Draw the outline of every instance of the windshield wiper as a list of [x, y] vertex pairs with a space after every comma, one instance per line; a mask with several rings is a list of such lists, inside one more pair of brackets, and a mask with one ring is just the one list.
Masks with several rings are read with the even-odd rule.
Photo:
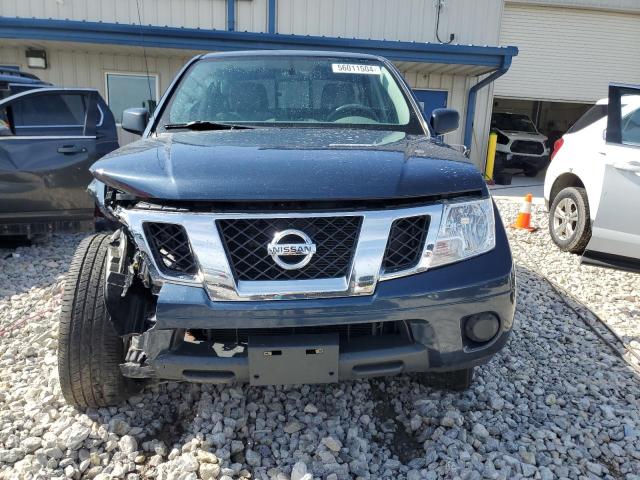
[[255, 127], [246, 125], [242, 125], [222, 123], [198, 120], [184, 123], [165, 124], [164, 128], [168, 130], [173, 129], [185, 129], [198, 131], [219, 130], [249, 129], [254, 129]]

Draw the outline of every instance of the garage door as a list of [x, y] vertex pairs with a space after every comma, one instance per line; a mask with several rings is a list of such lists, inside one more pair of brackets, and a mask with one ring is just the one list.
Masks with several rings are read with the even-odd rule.
[[513, 4], [506, 4], [503, 16], [500, 43], [504, 45], [516, 45], [519, 49], [519, 55], [514, 58], [512, 66], [508, 73], [496, 82], [493, 96], [555, 101], [572, 101], [590, 103], [607, 96], [607, 87], [610, 82], [640, 83], [640, 14], [635, 14], [568, 8], [529, 6]]

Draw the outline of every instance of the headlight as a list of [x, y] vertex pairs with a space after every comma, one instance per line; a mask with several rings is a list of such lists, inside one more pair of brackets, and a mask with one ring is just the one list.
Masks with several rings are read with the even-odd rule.
[[498, 144], [507, 145], [509, 142], [509, 138], [505, 135], [499, 132], [497, 132], [497, 142]]
[[433, 267], [455, 262], [487, 252], [495, 247], [495, 222], [493, 204], [490, 197], [479, 201], [445, 204], [437, 239], [434, 246], [432, 259], [429, 266]]

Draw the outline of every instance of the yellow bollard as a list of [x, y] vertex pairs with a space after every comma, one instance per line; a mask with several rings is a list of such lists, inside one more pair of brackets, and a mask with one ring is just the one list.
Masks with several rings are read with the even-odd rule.
[[488, 181], [493, 179], [494, 164], [496, 151], [497, 141], [497, 133], [491, 132], [489, 135], [489, 140], [488, 145], [486, 162], [485, 169], [485, 177]]

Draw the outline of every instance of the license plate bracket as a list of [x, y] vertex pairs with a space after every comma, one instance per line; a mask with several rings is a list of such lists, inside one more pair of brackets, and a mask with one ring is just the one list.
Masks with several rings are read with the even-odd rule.
[[250, 336], [248, 340], [248, 354], [250, 381], [250, 385], [268, 385], [330, 383], [338, 382], [339, 340], [338, 334], [320, 334], [318, 335]]

